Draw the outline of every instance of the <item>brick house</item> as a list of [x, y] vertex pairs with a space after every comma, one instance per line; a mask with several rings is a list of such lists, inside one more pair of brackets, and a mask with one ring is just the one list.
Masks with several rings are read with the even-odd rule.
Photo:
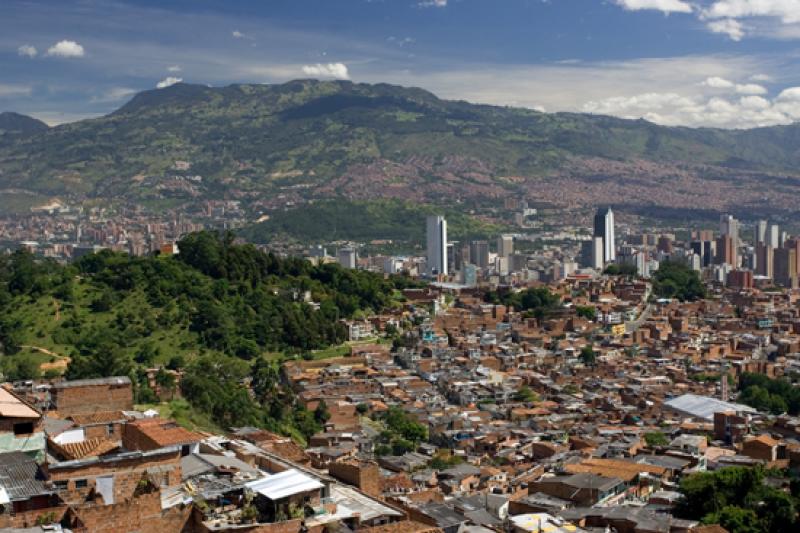
[[133, 409], [133, 393], [131, 381], [127, 376], [93, 379], [87, 379], [61, 382], [54, 384], [51, 390], [51, 400], [54, 408], [63, 418], [76, 414], [86, 414], [101, 411], [124, 411]]
[[41, 412], [30, 405], [12, 392], [0, 386], [0, 452], [22, 451], [40, 462], [44, 460], [45, 454], [46, 442]]
[[199, 442], [203, 439], [200, 435], [181, 427], [176, 422], [157, 417], [132, 421], [124, 426], [122, 438], [123, 447], [129, 450], [151, 451], [166, 447], [180, 446], [182, 455], [199, 452]]

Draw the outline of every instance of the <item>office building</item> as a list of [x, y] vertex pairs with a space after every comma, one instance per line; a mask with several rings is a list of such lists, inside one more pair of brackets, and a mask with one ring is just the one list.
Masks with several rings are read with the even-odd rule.
[[761, 243], [756, 245], [755, 254], [755, 261], [756, 267], [755, 271], [757, 275], [767, 277], [771, 279], [774, 277], [774, 264], [773, 260], [774, 256], [774, 249], [766, 243]]
[[479, 240], [475, 241], [472, 241], [470, 245], [470, 261], [480, 269], [486, 269], [489, 265], [489, 246], [487, 241], [483, 240]]
[[755, 224], [754, 237], [754, 244], [758, 244], [765, 243], [768, 225], [766, 220], [760, 220]]
[[768, 226], [767, 235], [767, 244], [774, 249], [780, 248], [782, 245], [780, 227], [776, 224], [773, 223]]
[[345, 268], [351, 269], [355, 269], [357, 261], [355, 248], [347, 247], [339, 249], [338, 254], [338, 261], [341, 266]]
[[615, 261], [616, 255], [614, 225], [614, 216], [611, 208], [600, 208], [597, 212], [594, 218], [594, 237], [601, 237], [603, 240], [603, 264]]
[[725, 264], [733, 266], [736, 266], [736, 256], [734, 240], [733, 236], [729, 234], [724, 234], [716, 239], [716, 251], [715, 264]]
[[793, 288], [797, 287], [796, 253], [794, 249], [780, 248], [774, 250], [774, 278], [775, 283], [784, 287]]
[[[720, 233], [723, 238], [730, 237], [730, 242], [726, 243], [730, 245], [730, 249], [727, 248], [723, 251], [727, 260], [723, 263], [738, 267], [739, 225], [738, 220], [731, 215], [723, 215], [720, 220]], [[719, 242], [721, 241], [718, 239], [718, 243], [717, 254], [720, 255]]]
[[447, 223], [443, 216], [432, 215], [427, 217], [426, 225], [427, 247], [427, 273], [433, 277], [440, 275], [446, 276], [448, 272], [447, 245]]
[[499, 257], [507, 257], [514, 253], [513, 247], [513, 243], [514, 243], [512, 235], [500, 235], [497, 240], [497, 252]]

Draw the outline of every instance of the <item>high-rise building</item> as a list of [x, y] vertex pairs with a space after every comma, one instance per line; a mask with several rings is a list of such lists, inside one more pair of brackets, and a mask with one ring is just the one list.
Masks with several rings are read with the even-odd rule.
[[736, 257], [734, 241], [733, 237], [729, 234], [724, 234], [716, 239], [716, 251], [715, 264], [725, 264], [735, 266], [736, 264]]
[[[724, 262], [735, 267], [738, 267], [739, 229], [739, 222], [731, 215], [727, 214], [721, 216], [720, 223], [720, 232], [722, 237], [730, 237], [731, 242], [730, 243], [731, 248], [729, 257], [730, 261], [726, 261]], [[719, 255], [719, 244], [718, 246], [717, 252]], [[729, 252], [726, 248], [725, 253]]]
[[767, 243], [770, 246], [774, 249], [780, 248], [782, 246], [781, 237], [781, 233], [778, 224], [771, 223], [768, 228], [766, 237]]
[[794, 249], [780, 248], [774, 249], [774, 277], [775, 283], [785, 287], [793, 288], [797, 287], [796, 253]]
[[507, 257], [513, 254], [513, 245], [514, 241], [512, 235], [500, 235], [497, 240], [497, 252], [499, 257]]
[[338, 261], [341, 266], [345, 268], [351, 269], [355, 269], [357, 261], [355, 248], [347, 247], [339, 249], [338, 254]]
[[598, 270], [602, 270], [604, 265], [605, 257], [604, 246], [604, 242], [602, 237], [596, 236], [591, 241], [592, 245], [591, 250], [591, 267]]
[[478, 240], [476, 241], [472, 241], [470, 245], [470, 258], [471, 262], [481, 269], [489, 268], [489, 246], [487, 241], [483, 240]]
[[773, 278], [774, 272], [773, 262], [774, 252], [772, 247], [765, 243], [761, 243], [756, 245], [755, 253], [756, 259], [755, 258], [756, 267], [755, 271], [757, 275]]
[[447, 275], [448, 271], [447, 248], [447, 224], [444, 216], [432, 215], [427, 217], [426, 225], [427, 247], [427, 270], [429, 275], [433, 277], [440, 275]]
[[760, 220], [755, 224], [754, 237], [754, 244], [760, 244], [765, 242], [766, 238], [768, 224], [766, 220]]
[[594, 218], [594, 237], [602, 237], [603, 241], [603, 263], [614, 262], [616, 255], [614, 225], [614, 217], [611, 208], [600, 208], [597, 212]]

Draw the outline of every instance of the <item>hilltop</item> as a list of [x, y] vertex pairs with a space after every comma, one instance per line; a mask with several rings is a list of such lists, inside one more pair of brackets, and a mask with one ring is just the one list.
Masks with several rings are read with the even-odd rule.
[[140, 93], [108, 116], [38, 130], [0, 144], [0, 188], [73, 198], [113, 198], [145, 203], [168, 198], [175, 202], [194, 202], [208, 198], [238, 199], [257, 212], [313, 199], [340, 197], [359, 201], [387, 197], [437, 204], [461, 202], [491, 203], [515, 193], [558, 206], [586, 205], [601, 202], [632, 209], [677, 206], [690, 209], [795, 210], [788, 197], [799, 190], [800, 125], [734, 131], [665, 127], [644, 121], [571, 113], [542, 113], [532, 110], [444, 100], [422, 89], [338, 81], [299, 80], [279, 85], [233, 85], [221, 88], [184, 84]]

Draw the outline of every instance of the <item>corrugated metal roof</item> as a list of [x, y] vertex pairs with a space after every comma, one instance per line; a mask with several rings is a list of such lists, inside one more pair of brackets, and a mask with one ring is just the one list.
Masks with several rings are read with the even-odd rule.
[[249, 489], [262, 495], [271, 500], [278, 500], [293, 495], [320, 489], [325, 486], [317, 480], [295, 469], [291, 469], [245, 484]]
[[0, 487], [4, 488], [11, 501], [26, 500], [33, 496], [52, 493], [45, 486], [37, 464], [34, 459], [22, 452], [16, 452], [0, 453]]
[[719, 412], [730, 412], [728, 411], [755, 413], [757, 410], [749, 406], [724, 401], [711, 397], [695, 395], [696, 394], [685, 394], [668, 401], [663, 404], [670, 408], [687, 414], [696, 418], [702, 418], [709, 421], [713, 421], [714, 413]]
[[75, 387], [103, 385], [130, 385], [131, 383], [130, 378], [126, 376], [117, 376], [112, 377], [89, 379], [85, 379], [59, 382], [53, 385], [53, 388], [58, 389], [65, 389]]

